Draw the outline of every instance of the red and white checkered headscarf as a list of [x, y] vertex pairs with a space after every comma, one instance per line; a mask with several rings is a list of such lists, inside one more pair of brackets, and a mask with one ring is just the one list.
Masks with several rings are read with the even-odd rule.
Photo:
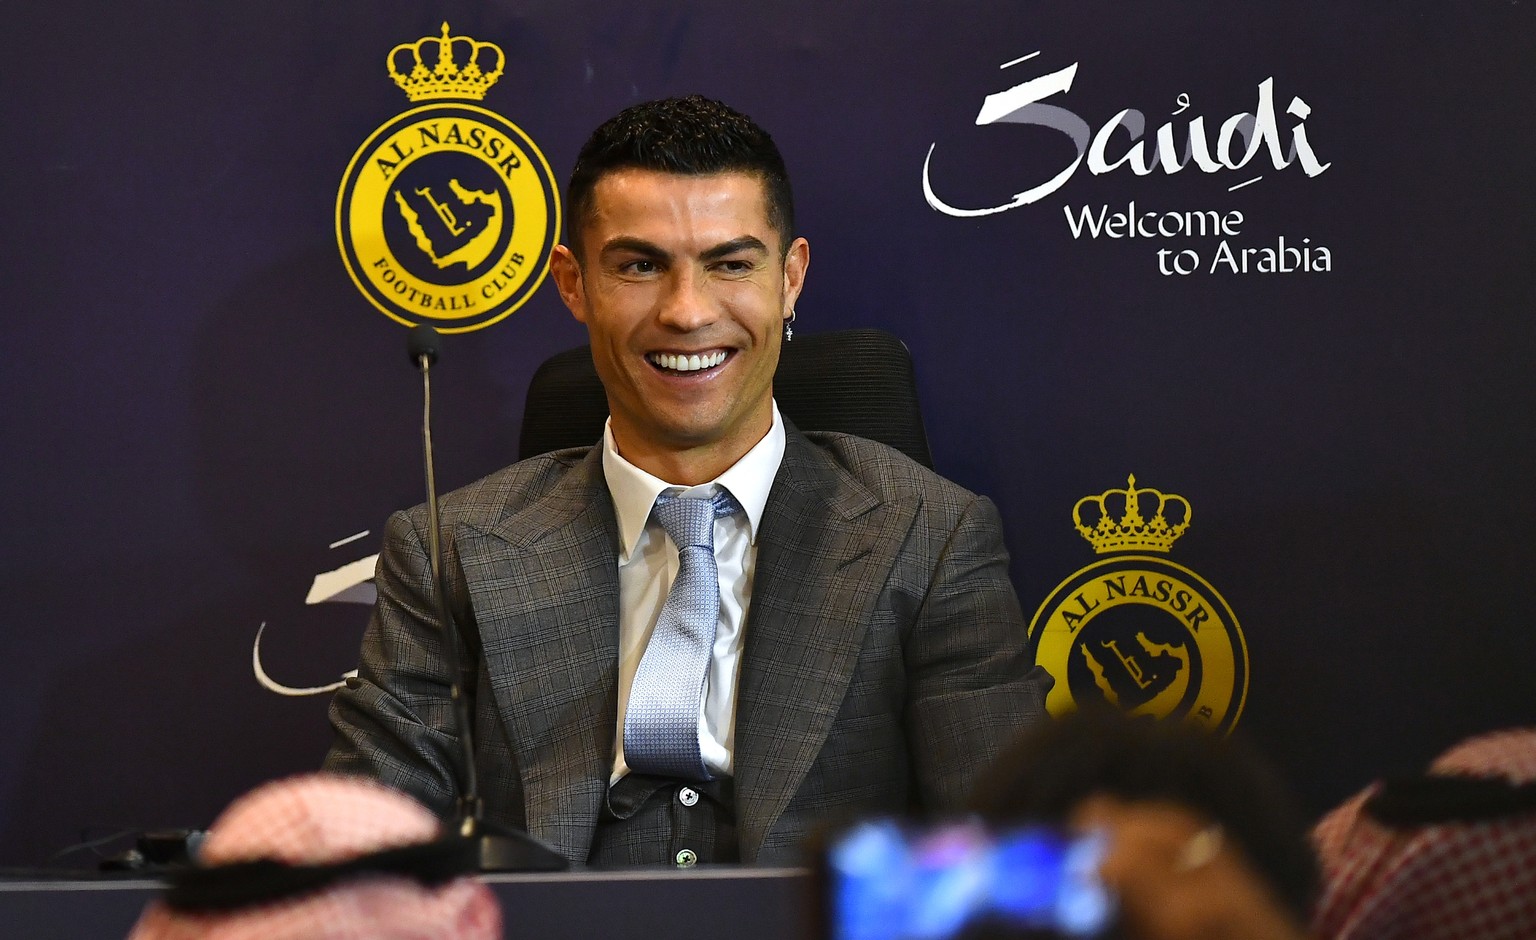
[[[473, 877], [462, 877], [432, 889], [406, 877], [375, 875], [347, 880], [309, 894], [234, 911], [192, 913], [174, 910], [157, 900], [148, 906], [128, 940], [470, 940], [493, 940], [502, 936], [500, 908], [488, 888]], [[429, 811], [402, 794], [362, 778], [317, 774], [269, 783], [236, 800], [213, 825], [200, 850], [200, 864], [211, 866], [266, 859], [292, 864], [326, 864], [340, 862], [380, 850], [428, 842], [440, 836], [440, 824]]]
[[[1410, 828], [1387, 827], [1361, 811], [1379, 788], [1377, 784], [1350, 799], [1325, 817], [1312, 832], [1323, 866], [1325, 887], [1313, 926], [1318, 936], [1336, 940], [1529, 940], [1536, 937], [1536, 811], [1482, 821], [1436, 823]], [[1477, 737], [1454, 747], [1435, 761], [1429, 773], [1438, 776], [1502, 777], [1515, 784], [1536, 782], [1536, 729], [1516, 729]]]

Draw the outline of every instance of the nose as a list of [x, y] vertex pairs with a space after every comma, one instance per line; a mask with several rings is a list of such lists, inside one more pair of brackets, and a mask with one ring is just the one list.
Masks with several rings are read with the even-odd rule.
[[662, 325], [679, 332], [692, 332], [709, 325], [718, 319], [719, 313], [714, 299], [710, 294], [707, 276], [685, 268], [673, 272], [661, 301], [658, 313], [658, 320]]

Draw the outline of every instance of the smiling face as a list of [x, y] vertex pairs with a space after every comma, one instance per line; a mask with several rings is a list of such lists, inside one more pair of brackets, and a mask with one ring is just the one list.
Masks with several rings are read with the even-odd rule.
[[671, 483], [689, 485], [713, 479], [759, 442], [771, 426], [772, 381], [779, 357], [783, 320], [789, 316], [802, 286], [810, 255], [807, 242], [798, 237], [785, 252], [768, 217], [763, 186], [757, 174], [730, 172], [706, 175], [681, 175], [625, 168], [603, 176], [594, 187], [590, 213], [573, 223], [575, 245], [556, 247], [551, 269], [563, 301], [588, 329], [595, 367], [606, 389], [615, 441], [621, 454], [633, 464]]

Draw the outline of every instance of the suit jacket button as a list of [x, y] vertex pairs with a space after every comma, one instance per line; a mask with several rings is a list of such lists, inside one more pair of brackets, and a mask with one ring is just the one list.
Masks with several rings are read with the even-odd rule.
[[699, 800], [699, 793], [695, 789], [685, 786], [679, 790], [677, 796], [680, 803], [686, 807], [691, 807], [697, 804]]
[[698, 860], [697, 854], [693, 850], [685, 848], [676, 853], [675, 860], [676, 866], [680, 868], [687, 868], [695, 866]]

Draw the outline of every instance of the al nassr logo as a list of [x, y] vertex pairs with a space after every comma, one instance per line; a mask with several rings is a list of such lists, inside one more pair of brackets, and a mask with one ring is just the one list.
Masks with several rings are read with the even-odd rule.
[[505, 54], [495, 44], [452, 34], [446, 21], [439, 35], [396, 46], [387, 56], [388, 73], [412, 102], [428, 102], [396, 116], [373, 133], [356, 152], [346, 170], [337, 200], [336, 225], [342, 258], [355, 285], [378, 310], [404, 325], [428, 323], [443, 332], [464, 332], [496, 324], [526, 302], [545, 277], [560, 225], [559, 193], [546, 159], [522, 130], [498, 114], [463, 100], [481, 100], [505, 70]]
[[1104, 558], [1079, 570], [1062, 582], [1040, 606], [1030, 625], [1030, 637], [1037, 641], [1037, 661], [1057, 680], [1046, 702], [1051, 714], [1061, 715], [1090, 700], [1106, 702], [1134, 715], [1182, 718], [1223, 734], [1232, 730], [1242, 712], [1248, 685], [1248, 654], [1238, 621], [1226, 601], [1202, 577], [1164, 557], [1192, 523], [1192, 507], [1184, 497], [1137, 486], [1133, 474], [1125, 487], [1082, 498], [1072, 509], [1075, 528]]

